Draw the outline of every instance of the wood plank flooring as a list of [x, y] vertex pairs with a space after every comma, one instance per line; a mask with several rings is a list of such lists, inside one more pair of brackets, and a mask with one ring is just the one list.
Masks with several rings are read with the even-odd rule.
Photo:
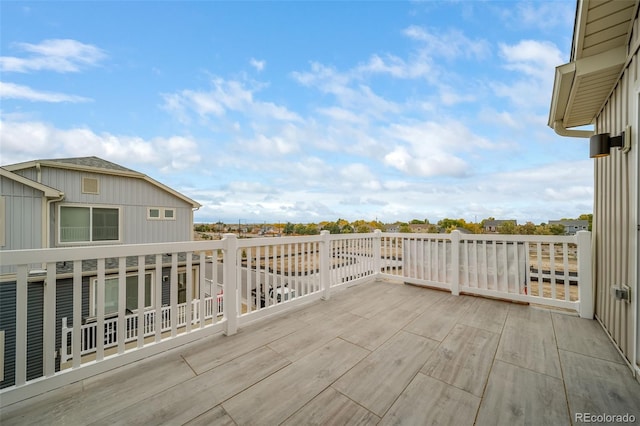
[[459, 425], [578, 424], [576, 413], [633, 415], [640, 421], [640, 386], [597, 322], [529, 306], [468, 296], [454, 296], [445, 292], [391, 282], [370, 281], [332, 295], [330, 300], [317, 302], [243, 327], [235, 336], [213, 336], [130, 365], [0, 409], [0, 425], [36, 424], [83, 425], [87, 424], [166, 425], [379, 425]]

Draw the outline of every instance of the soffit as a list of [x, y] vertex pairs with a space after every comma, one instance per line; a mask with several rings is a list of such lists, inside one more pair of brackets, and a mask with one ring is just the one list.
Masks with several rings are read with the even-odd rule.
[[579, 0], [577, 6], [571, 62], [557, 68], [556, 72], [552, 102], [549, 120], [549, 124], [552, 128], [556, 122], [560, 122], [564, 128], [568, 128], [592, 124], [618, 81], [626, 63], [629, 37], [640, 0]]

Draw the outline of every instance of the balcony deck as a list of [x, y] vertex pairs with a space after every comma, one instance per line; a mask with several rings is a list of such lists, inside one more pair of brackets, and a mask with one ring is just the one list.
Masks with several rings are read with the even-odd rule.
[[640, 387], [597, 322], [526, 305], [450, 293], [387, 281], [370, 281], [334, 294], [329, 301], [318, 301], [246, 326], [233, 336], [213, 336], [3, 408], [0, 421], [5, 426], [17, 424], [252, 424], [268, 425], [283, 424], [487, 424], [576, 424], [577, 413], [640, 416]]

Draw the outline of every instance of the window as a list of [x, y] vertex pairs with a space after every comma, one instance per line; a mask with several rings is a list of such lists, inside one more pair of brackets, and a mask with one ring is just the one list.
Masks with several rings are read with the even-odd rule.
[[83, 177], [82, 180], [82, 193], [91, 194], [99, 194], [99, 189], [98, 180], [97, 178], [93, 178]]
[[108, 241], [120, 241], [120, 208], [108, 208], [76, 206], [60, 206], [59, 213], [59, 242], [64, 243]]
[[5, 197], [3, 196], [1, 197], [0, 198], [0, 246], [5, 246], [6, 244], [5, 238], [6, 218], [6, 212]]
[[[187, 299], [187, 275], [186, 270], [178, 270], [178, 304], [186, 303]], [[191, 279], [192, 297], [194, 299], [199, 299], [198, 272], [198, 268], [194, 267], [192, 270], [192, 281]]]
[[172, 208], [149, 207], [147, 210], [147, 220], [175, 220], [175, 210], [176, 209]]
[[[105, 315], [113, 314], [118, 312], [119, 288], [118, 289], [119, 279], [117, 275], [115, 276], [107, 276], [105, 279]], [[134, 312], [138, 310], [138, 274], [134, 273], [126, 276], [126, 297], [125, 295], [126, 304], [125, 309]], [[145, 283], [145, 309], [153, 307], [153, 272], [146, 272], [144, 277]], [[95, 316], [97, 312], [97, 278], [92, 279], [91, 294], [91, 315]]]

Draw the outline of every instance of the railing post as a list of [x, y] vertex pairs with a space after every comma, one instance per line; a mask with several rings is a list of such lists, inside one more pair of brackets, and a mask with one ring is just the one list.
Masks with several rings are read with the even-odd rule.
[[322, 230], [320, 233], [321, 237], [320, 252], [320, 281], [322, 292], [322, 300], [329, 300], [330, 296], [330, 275], [331, 273], [329, 264], [330, 252], [330, 243], [329, 239], [330, 231], [326, 230]]
[[579, 313], [581, 318], [594, 319], [594, 314], [593, 280], [592, 278], [592, 249], [591, 232], [587, 231], [580, 231], [576, 233], [577, 253], [578, 275]]
[[381, 250], [382, 232], [379, 228], [374, 230], [373, 245], [373, 271], [374, 279], [377, 278], [381, 275]]
[[224, 334], [229, 336], [237, 332], [238, 317], [237, 306], [238, 299], [237, 270], [237, 238], [236, 234], [228, 233], [223, 236], [224, 245], [223, 284], [224, 291], [223, 300], [223, 309], [226, 320]]
[[456, 296], [459, 295], [460, 259], [460, 246], [461, 234], [459, 230], [455, 230], [451, 232], [451, 270], [452, 274], [451, 279], [451, 293]]

